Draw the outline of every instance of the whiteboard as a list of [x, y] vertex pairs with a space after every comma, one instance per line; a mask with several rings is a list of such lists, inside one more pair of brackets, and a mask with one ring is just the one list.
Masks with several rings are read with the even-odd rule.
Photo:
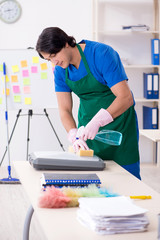
[[54, 76], [53, 71], [54, 67], [51, 62], [48, 62], [40, 58], [36, 50], [30, 49], [20, 49], [18, 50], [0, 50], [0, 110], [5, 110], [5, 85], [3, 71], [3, 62], [5, 62], [6, 68], [6, 86], [7, 102], [8, 110], [31, 109], [58, 108], [54, 87]]

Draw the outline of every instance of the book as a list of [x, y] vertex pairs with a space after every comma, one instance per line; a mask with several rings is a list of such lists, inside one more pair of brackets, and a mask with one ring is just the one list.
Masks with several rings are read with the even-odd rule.
[[159, 39], [151, 39], [151, 61], [153, 65], [159, 65], [159, 50], [160, 44], [159, 43]]
[[143, 73], [143, 78], [144, 86], [143, 90], [144, 88], [144, 97], [147, 99], [152, 99], [153, 97], [153, 86], [152, 73]]
[[157, 73], [143, 73], [144, 89], [144, 97], [147, 99], [158, 99], [159, 97], [159, 74]]
[[158, 129], [158, 108], [156, 107], [151, 107], [143, 106], [143, 129]]
[[159, 97], [159, 74], [157, 73], [153, 73], [153, 99], [158, 99]]
[[67, 186], [87, 186], [90, 184], [95, 184], [98, 186], [102, 183], [97, 175], [98, 174], [80, 174], [56, 173], [43, 173], [41, 179], [41, 185], [42, 187], [53, 186], [51, 185], [60, 187]]

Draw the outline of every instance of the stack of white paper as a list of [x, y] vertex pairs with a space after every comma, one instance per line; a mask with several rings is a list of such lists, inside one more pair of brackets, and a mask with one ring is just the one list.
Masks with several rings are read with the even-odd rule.
[[77, 216], [79, 221], [84, 225], [100, 234], [109, 234], [124, 233], [144, 231], [147, 230], [147, 225], [148, 227], [149, 222], [145, 214], [147, 210], [137, 206], [134, 203], [132, 199], [122, 196], [117, 197], [97, 198], [79, 198], [79, 208], [77, 212]]

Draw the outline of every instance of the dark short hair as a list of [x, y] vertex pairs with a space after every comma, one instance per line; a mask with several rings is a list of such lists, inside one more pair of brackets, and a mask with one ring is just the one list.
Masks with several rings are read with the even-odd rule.
[[43, 30], [39, 37], [36, 45], [36, 49], [40, 56], [40, 57], [44, 58], [43, 57], [41, 54], [41, 52], [43, 52], [51, 54], [55, 54], [59, 52], [65, 46], [67, 42], [71, 47], [75, 47], [76, 45], [76, 41], [74, 37], [70, 36], [69, 36], [61, 29], [57, 27], [48, 27]]

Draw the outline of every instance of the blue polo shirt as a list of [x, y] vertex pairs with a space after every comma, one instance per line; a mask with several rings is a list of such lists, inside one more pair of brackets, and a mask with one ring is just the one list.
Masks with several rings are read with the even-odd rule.
[[[84, 54], [91, 72], [96, 79], [101, 83], [108, 86], [110, 88], [116, 84], [124, 80], [128, 80], [127, 76], [118, 54], [113, 48], [105, 44], [93, 41], [85, 40], [83, 40], [79, 43], [85, 43], [86, 45], [84, 50]], [[71, 92], [71, 90], [65, 82], [65, 69], [61, 68], [60, 66], [56, 66], [54, 71], [55, 91], [58, 92]], [[77, 81], [87, 75], [87, 71], [86, 70], [83, 62], [81, 58], [81, 61], [78, 69], [76, 69], [71, 63], [68, 67], [68, 73], [69, 79], [73, 81]]]

